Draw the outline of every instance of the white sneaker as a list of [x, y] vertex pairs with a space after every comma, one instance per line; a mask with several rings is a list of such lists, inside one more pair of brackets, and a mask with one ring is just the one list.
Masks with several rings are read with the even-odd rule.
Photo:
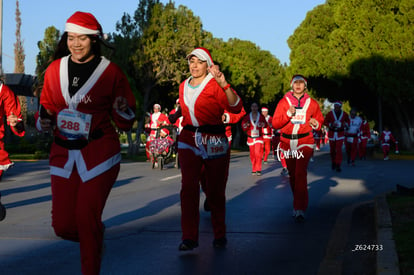
[[303, 210], [296, 210], [295, 221], [298, 222], [303, 222], [305, 219], [305, 214]]
[[389, 157], [388, 156], [383, 159], [385, 160], [389, 160]]

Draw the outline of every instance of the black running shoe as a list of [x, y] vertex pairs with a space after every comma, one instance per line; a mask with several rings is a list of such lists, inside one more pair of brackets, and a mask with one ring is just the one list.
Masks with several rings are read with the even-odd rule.
[[214, 248], [225, 248], [227, 244], [227, 239], [224, 237], [216, 239], [213, 240], [213, 244]]
[[187, 251], [192, 250], [197, 247], [198, 247], [198, 242], [188, 239], [186, 239], [182, 241], [182, 242], [179, 246], [179, 250], [182, 251]]

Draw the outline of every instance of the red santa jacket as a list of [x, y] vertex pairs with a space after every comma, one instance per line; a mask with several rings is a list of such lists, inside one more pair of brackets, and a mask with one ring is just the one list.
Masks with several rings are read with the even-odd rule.
[[371, 138], [371, 134], [369, 124], [366, 120], [364, 120], [361, 125], [360, 132], [361, 133], [360, 138], [363, 139], [367, 139]]
[[150, 122], [144, 126], [146, 127], [149, 132], [149, 140], [152, 140], [156, 138], [157, 129], [156, 131], [156, 129], [163, 125], [169, 124], [169, 122], [168, 117], [164, 114], [160, 112], [156, 112], [158, 113], [152, 113], [150, 117]]
[[244, 117], [242, 121], [242, 129], [246, 132], [247, 136], [247, 145], [251, 146], [257, 143], [262, 143], [263, 145], [263, 141], [264, 129], [268, 128], [267, 122], [265, 118], [262, 114], [258, 113], [256, 118], [254, 121], [252, 114], [253, 113], [250, 113]]
[[[51, 148], [50, 158], [51, 174], [69, 179], [75, 164], [82, 181], [86, 181], [97, 176], [111, 168], [121, 160], [119, 138], [110, 120], [112, 120], [120, 130], [130, 130], [135, 119], [135, 100], [126, 77], [118, 66], [103, 57], [99, 64], [86, 83], [71, 98], [69, 94], [68, 69], [69, 55], [53, 62], [48, 68], [45, 75], [43, 87], [39, 103], [46, 109], [53, 113], [54, 121], [57, 121], [57, 126], [54, 131], [55, 140]], [[90, 118], [88, 139], [68, 136], [68, 130], [76, 130], [74, 124], [64, 116], [65, 112]], [[129, 108], [127, 113], [119, 111], [113, 108], [114, 100], [120, 96], [126, 98]]]
[[[280, 142], [280, 148], [284, 150], [297, 150], [305, 146], [313, 148], [314, 146], [314, 140], [312, 132], [313, 129], [318, 130], [320, 129], [324, 120], [323, 116], [320, 110], [319, 104], [306, 93], [299, 99], [294, 96], [292, 91], [290, 91], [280, 100], [273, 115], [272, 126], [276, 129], [280, 129], [281, 133]], [[309, 121], [313, 117], [318, 123], [317, 127], [313, 128], [310, 126]], [[288, 111], [291, 105], [296, 106], [296, 114], [294, 116]]]
[[[237, 102], [233, 106], [229, 104], [226, 94], [211, 74], [208, 74], [200, 85], [195, 89], [195, 93], [190, 97], [189, 84], [191, 77], [182, 82], [179, 89], [179, 100], [182, 112], [183, 120], [182, 122], [183, 128], [179, 136], [178, 149], [192, 149], [196, 154], [205, 158], [221, 157], [228, 148], [224, 148], [228, 142], [225, 133], [225, 127], [222, 120], [222, 116], [225, 110], [231, 113], [239, 113], [243, 106], [239, 96]], [[226, 143], [221, 146], [222, 142], [222, 138], [226, 139]], [[215, 152], [210, 151], [215, 149]]]
[[343, 140], [345, 137], [345, 132], [348, 127], [350, 122], [349, 117], [347, 113], [341, 110], [340, 114], [336, 114], [334, 110], [332, 110], [326, 115], [324, 123], [329, 129], [328, 130], [328, 136], [329, 140]]
[[[4, 122], [4, 116], [8, 116], [12, 114], [16, 115], [18, 118], [22, 119], [21, 110], [20, 104], [18, 99], [10, 88], [0, 82], [0, 105], [1, 109], [0, 114], [0, 170], [7, 170], [12, 163], [9, 158], [7, 153], [4, 149], [4, 141], [3, 141], [5, 129]], [[25, 133], [24, 128], [20, 131], [16, 131], [13, 127], [10, 127], [13, 133], [18, 136], [22, 137]]]
[[392, 134], [391, 131], [387, 130], [384, 130], [381, 134], [379, 141], [380, 141], [382, 146], [389, 146], [390, 144], [390, 142], [396, 143], [396, 140]]

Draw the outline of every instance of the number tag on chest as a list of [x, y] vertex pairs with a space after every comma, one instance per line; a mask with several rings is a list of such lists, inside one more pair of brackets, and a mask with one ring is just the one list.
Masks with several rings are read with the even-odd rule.
[[57, 126], [60, 131], [60, 133], [70, 139], [88, 138], [90, 130], [92, 115], [83, 113], [76, 110], [66, 109], [62, 109], [64, 110], [60, 111], [57, 117]]
[[306, 122], [306, 114], [305, 110], [297, 108], [296, 110], [296, 114], [291, 119], [291, 123], [296, 124], [305, 124]]
[[258, 129], [254, 130], [253, 128], [251, 131], [251, 136], [252, 138], [256, 138], [260, 136], [260, 133]]
[[225, 156], [227, 152], [228, 148], [228, 141], [226, 137], [222, 137], [210, 136], [207, 142], [207, 152], [208, 158], [217, 158]]

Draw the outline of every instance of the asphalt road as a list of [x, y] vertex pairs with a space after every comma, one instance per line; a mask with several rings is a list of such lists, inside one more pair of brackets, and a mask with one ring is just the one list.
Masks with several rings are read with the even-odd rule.
[[[287, 178], [280, 175], [281, 168], [280, 163], [274, 161], [263, 165], [262, 176], [250, 176], [251, 166], [246, 152], [232, 154], [227, 194], [227, 211], [228, 247], [222, 251], [212, 248], [213, 237], [209, 214], [203, 211], [204, 194], [200, 197], [200, 246], [189, 253], [177, 251], [181, 236], [180, 221], [180, 171], [170, 164], [163, 170], [151, 169], [149, 163], [122, 163], [119, 178], [110, 195], [103, 216], [106, 227], [105, 240], [106, 247], [101, 274], [161, 274], [165, 275], [192, 274], [317, 274], [327, 252], [327, 245], [334, 235], [332, 231], [341, 210], [352, 205], [371, 201], [378, 195], [395, 189], [397, 183], [413, 188], [414, 161], [404, 160], [383, 161], [370, 159], [356, 162], [356, 167], [343, 166], [343, 171], [339, 173], [331, 170], [327, 147], [315, 154], [315, 161], [309, 164], [308, 175], [310, 201], [304, 224], [295, 223], [291, 217], [292, 198]], [[36, 275], [67, 274], [80, 274], [79, 245], [56, 238], [50, 225], [51, 194], [47, 160], [34, 162], [16, 162], [16, 166], [7, 171], [0, 185], [3, 203], [7, 209], [7, 218], [0, 223], [0, 275], [30, 274]], [[348, 252], [347, 257], [358, 262], [358, 255]]]

